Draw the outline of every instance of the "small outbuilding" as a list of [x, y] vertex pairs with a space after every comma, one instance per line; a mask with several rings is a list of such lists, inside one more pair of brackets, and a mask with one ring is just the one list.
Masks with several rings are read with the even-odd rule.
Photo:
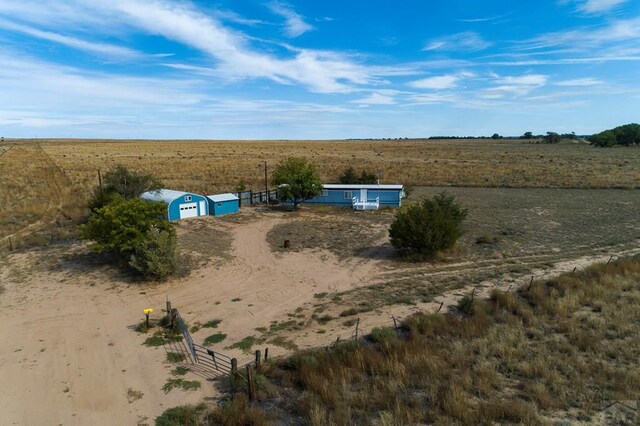
[[156, 191], [149, 191], [142, 194], [140, 198], [152, 201], [164, 202], [167, 206], [167, 216], [170, 221], [174, 221], [189, 218], [208, 215], [209, 209], [207, 198], [201, 195], [185, 192], [167, 189], [161, 189]]
[[239, 199], [236, 195], [229, 193], [223, 193], [225, 194], [210, 195], [206, 197], [208, 201], [209, 207], [209, 214], [214, 216], [218, 216], [228, 214], [233, 214], [238, 213], [239, 209]]
[[377, 210], [381, 206], [396, 207], [400, 207], [402, 200], [405, 196], [403, 185], [389, 184], [323, 184], [323, 189], [320, 195], [304, 202], [307, 204], [322, 204], [346, 206], [350, 206], [356, 210]]

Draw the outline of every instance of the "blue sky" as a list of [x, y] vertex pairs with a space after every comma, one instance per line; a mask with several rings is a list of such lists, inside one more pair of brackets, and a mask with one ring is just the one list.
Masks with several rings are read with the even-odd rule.
[[519, 135], [527, 131], [592, 133], [623, 124], [640, 121], [640, 0], [441, 1], [413, 0], [326, 1], [179, 0], [0, 0], [0, 136], [15, 137], [195, 138], [206, 139], [319, 139], [372, 137], [426, 137], [436, 135]]

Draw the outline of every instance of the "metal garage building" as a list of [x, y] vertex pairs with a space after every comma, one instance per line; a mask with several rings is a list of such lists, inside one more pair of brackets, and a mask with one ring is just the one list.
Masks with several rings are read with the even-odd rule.
[[239, 199], [236, 195], [229, 193], [225, 193], [223, 194], [211, 195], [207, 196], [209, 204], [209, 214], [211, 215], [218, 216], [228, 214], [238, 213], [239, 209]]
[[208, 215], [209, 211], [208, 201], [205, 197], [200, 195], [191, 193], [167, 189], [159, 189], [161, 190], [145, 192], [140, 197], [147, 200], [163, 202], [167, 204], [167, 216], [170, 221], [174, 221], [188, 218]]

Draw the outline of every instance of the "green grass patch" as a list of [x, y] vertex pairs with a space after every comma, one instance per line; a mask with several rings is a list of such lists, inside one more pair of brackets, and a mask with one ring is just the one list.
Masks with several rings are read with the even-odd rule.
[[332, 316], [328, 315], [324, 315], [324, 316], [316, 318], [316, 320], [318, 323], [323, 325], [334, 319]]
[[167, 359], [169, 362], [176, 363], [184, 361], [186, 359], [186, 355], [181, 353], [173, 352], [168, 352], [167, 355]]
[[187, 367], [179, 366], [172, 370], [171, 370], [170, 374], [174, 376], [180, 376], [187, 375], [185, 374], [191, 370]]
[[191, 381], [185, 380], [181, 378], [169, 378], [162, 388], [166, 395], [168, 393], [173, 389], [178, 388], [187, 391], [191, 391], [196, 390], [201, 388], [201, 383], [198, 381]]
[[248, 336], [243, 339], [229, 346], [225, 349], [239, 349], [246, 353], [250, 352], [254, 345], [260, 344], [265, 342], [265, 338], [258, 338], [254, 336]]
[[276, 321], [270, 324], [270, 328], [269, 328], [271, 332], [275, 332], [284, 330], [288, 330], [296, 326], [297, 322], [294, 320], [284, 322], [280, 323]]
[[169, 408], [156, 418], [155, 423], [156, 426], [181, 426], [185, 425], [189, 426], [193, 426], [201, 424], [201, 417], [206, 410], [206, 405], [202, 403], [196, 406], [190, 405], [186, 405]]
[[298, 347], [294, 342], [285, 338], [281, 336], [278, 336], [268, 341], [268, 343], [290, 350], [296, 350]]
[[237, 297], [230, 300], [233, 302], [238, 302], [242, 300], [241, 298], [237, 298]]
[[220, 342], [224, 340], [227, 336], [227, 334], [221, 333], [216, 333], [205, 338], [204, 343], [205, 346], [209, 346]]
[[323, 292], [319, 293], [315, 293], [313, 296], [314, 298], [319, 299], [326, 297], [328, 293], [326, 292]]
[[217, 328], [218, 326], [222, 321], [223, 320], [217, 319], [213, 319], [215, 320], [211, 320], [202, 325], [203, 328]]
[[178, 342], [182, 340], [182, 335], [179, 331], [167, 330], [157, 330], [154, 334], [146, 339], [143, 344], [146, 346], [153, 347], [161, 346], [171, 342]]

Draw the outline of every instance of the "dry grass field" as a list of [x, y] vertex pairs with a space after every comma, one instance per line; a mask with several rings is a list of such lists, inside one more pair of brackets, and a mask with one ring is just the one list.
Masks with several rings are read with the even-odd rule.
[[258, 403], [249, 411], [244, 395], [237, 396], [233, 402], [209, 415], [204, 424], [308, 424], [312, 425], [373, 424], [388, 425], [411, 424], [636, 424], [640, 384], [640, 371], [636, 359], [640, 344], [638, 303], [640, 299], [640, 257], [624, 259], [607, 265], [597, 264], [575, 273], [568, 273], [509, 292], [493, 291], [489, 300], [476, 300], [460, 305], [465, 312], [459, 315], [418, 314], [407, 319], [398, 331], [388, 327], [374, 329], [365, 343], [345, 342], [330, 350], [323, 349], [306, 351], [266, 365], [258, 374]]
[[[600, 422], [600, 403], [638, 398], [638, 371], [632, 359], [637, 349], [638, 258], [583, 270], [585, 263], [639, 252], [640, 150], [631, 148], [597, 149], [585, 144], [540, 145], [518, 140], [388, 141], [126, 141], [24, 140], [5, 142], [0, 149], [0, 333], [12, 344], [0, 349], [0, 374], [8, 385], [0, 391], [0, 409], [11, 424], [74, 423], [78, 418], [90, 423], [147, 424], [167, 406], [228, 398], [215, 383], [191, 370], [185, 383], [199, 382], [198, 390], [165, 392], [163, 384], [178, 382], [175, 362], [167, 358], [166, 348], [142, 346], [150, 336], [135, 332], [143, 308], [153, 307], [160, 316], [168, 295], [193, 328], [193, 340], [248, 363], [248, 351], [269, 345], [272, 357], [329, 345], [338, 337], [349, 340], [356, 322], [371, 336], [360, 344], [339, 345], [335, 351], [312, 350], [272, 364], [258, 375], [259, 405], [247, 406], [242, 398], [207, 418], [215, 423], [372, 424], [388, 425], [433, 422], [442, 424]], [[7, 252], [9, 238], [15, 248], [69, 238], [86, 215], [85, 204], [98, 176], [117, 164], [156, 175], [171, 188], [207, 193], [229, 191], [242, 180], [252, 189], [263, 188], [263, 159], [271, 166], [287, 155], [304, 156], [316, 163], [324, 181], [334, 181], [348, 165], [379, 172], [383, 182], [399, 182], [414, 187], [406, 204], [447, 189], [469, 210], [465, 233], [456, 248], [424, 263], [399, 258], [388, 242], [388, 228], [396, 211], [360, 212], [329, 207], [303, 207], [298, 213], [267, 207], [243, 208], [238, 216], [196, 218], [176, 224], [182, 268], [179, 275], [161, 283], [140, 283], [89, 251], [86, 243], [70, 239], [48, 247]], [[577, 266], [577, 272], [516, 289], [533, 275], [539, 278]], [[392, 315], [405, 319], [399, 336], [390, 328]], [[409, 316], [416, 311], [435, 312], [439, 305], [453, 314]], [[476, 290], [476, 301], [460, 305], [464, 313], [455, 310], [456, 303]], [[285, 238], [292, 242], [289, 251], [281, 248]], [[89, 308], [99, 323], [87, 318]], [[216, 330], [203, 326], [215, 321]]]
[[164, 181], [167, 187], [206, 194], [230, 191], [243, 180], [249, 188], [260, 189], [264, 186], [263, 160], [272, 167], [285, 156], [305, 156], [317, 166], [324, 181], [334, 182], [345, 168], [351, 165], [377, 172], [384, 183], [397, 182], [413, 186], [505, 187], [516, 188], [640, 188], [640, 150], [626, 148], [598, 149], [583, 143], [545, 145], [519, 140], [484, 140], [312, 141], [166, 141], [122, 140], [56, 140], [5, 140], [0, 153], [0, 237], [5, 248], [7, 237], [28, 227], [27, 231], [14, 236], [15, 245], [27, 245], [23, 238], [35, 239], [37, 243], [68, 234], [72, 228], [64, 228], [65, 221], [77, 221], [85, 214], [83, 209], [91, 190], [98, 184], [98, 170], [105, 172], [117, 164], [155, 175]]

